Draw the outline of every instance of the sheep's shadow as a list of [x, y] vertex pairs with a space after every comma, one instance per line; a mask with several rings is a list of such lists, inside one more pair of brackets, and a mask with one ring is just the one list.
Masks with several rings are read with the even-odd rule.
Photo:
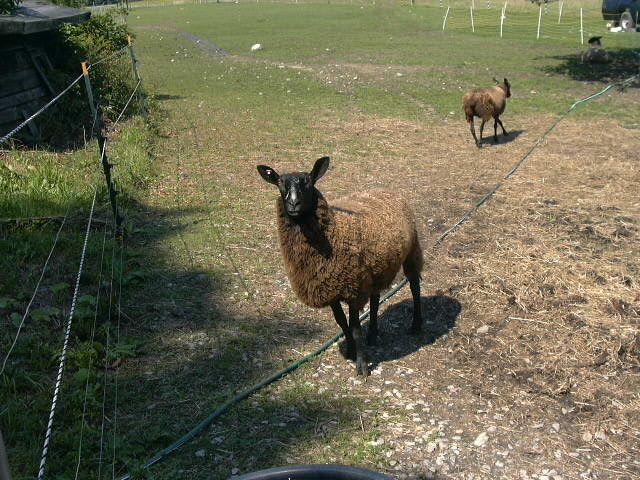
[[[484, 136], [481, 142], [481, 145], [488, 145], [495, 146], [503, 144], [507, 144], [512, 142], [516, 140], [519, 136], [525, 132], [525, 130], [513, 130], [509, 131], [507, 137], [500, 133], [498, 136], [498, 140], [497, 144], [494, 140], [493, 135]], [[485, 125], [485, 134], [487, 127]]]
[[[381, 363], [402, 358], [414, 352], [427, 345], [433, 344], [437, 339], [445, 335], [454, 328], [458, 316], [462, 309], [460, 302], [452, 297], [440, 294], [421, 298], [423, 322], [422, 332], [418, 334], [409, 334], [408, 332], [413, 316], [413, 301], [409, 299], [393, 305], [383, 312], [379, 317], [379, 335], [376, 345], [368, 346], [369, 360], [374, 368]], [[343, 357], [346, 353], [346, 345], [343, 340], [339, 346]]]

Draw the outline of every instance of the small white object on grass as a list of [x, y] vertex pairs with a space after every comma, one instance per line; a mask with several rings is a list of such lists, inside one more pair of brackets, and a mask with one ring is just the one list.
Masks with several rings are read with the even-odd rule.
[[251, 46], [251, 52], [253, 52], [258, 51], [263, 49], [263, 46], [259, 43], [257, 43]]

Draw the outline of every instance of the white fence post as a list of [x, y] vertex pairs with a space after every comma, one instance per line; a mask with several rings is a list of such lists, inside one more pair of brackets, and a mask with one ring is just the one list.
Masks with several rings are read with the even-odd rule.
[[470, 13], [471, 21], [472, 30], [473, 34], [475, 32], [474, 23], [473, 11], [473, 7], [471, 5], [470, 9]]
[[503, 36], [503, 23], [506, 17], [505, 14], [505, 8], [507, 7], [503, 7], [502, 11], [501, 9], [500, 29], [500, 38], [504, 37]]
[[542, 5], [540, 5], [539, 10], [539, 16], [537, 30], [537, 39], [539, 39], [540, 35], [541, 24], [542, 10]]
[[444, 31], [445, 29], [447, 19], [450, 8], [450, 6], [447, 7], [447, 8], [443, 22], [442, 30]]
[[558, 24], [560, 24], [561, 20], [562, 13], [563, 9], [563, 0], [560, 0], [559, 5], [559, 9]]
[[581, 43], [583, 46], [584, 42], [584, 38], [583, 19], [583, 9], [581, 6], [580, 11], [580, 29]]

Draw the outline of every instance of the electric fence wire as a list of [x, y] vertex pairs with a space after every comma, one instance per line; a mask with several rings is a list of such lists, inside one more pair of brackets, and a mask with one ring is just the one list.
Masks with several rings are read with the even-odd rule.
[[96, 62], [90, 63], [88, 68], [90, 69], [101, 64], [109, 61], [119, 56], [128, 49], [128, 45], [127, 45], [109, 55], [108, 56], [98, 60]]
[[80, 282], [84, 265], [88, 241], [90, 233], [97, 193], [97, 188], [95, 188], [87, 225], [75, 286], [70, 311], [68, 317], [63, 346], [60, 358], [57, 376], [45, 437], [37, 480], [42, 480], [44, 477], [45, 468], [47, 460], [50, 441], [53, 428], [53, 423], [65, 365], [67, 350], [73, 318], [75, 311]]
[[8, 360], [18, 340], [20, 334], [33, 302], [39, 290], [40, 284], [44, 276], [53, 253], [58, 242], [59, 237], [67, 219], [70, 211], [70, 206], [66, 211], [55, 237], [51, 248], [45, 262], [39, 278], [37, 282], [33, 293], [23, 315], [12, 344], [5, 357], [1, 368], [0, 369], [0, 376], [4, 373], [6, 366]]
[[[100, 431], [100, 444], [98, 464], [98, 479], [102, 479], [102, 468], [105, 450], [104, 439], [105, 434], [106, 412], [106, 398], [108, 378], [108, 373], [111, 343], [111, 317], [113, 301], [113, 285], [115, 265], [116, 242], [113, 243], [111, 258], [111, 270], [109, 286], [108, 318], [106, 324], [106, 338], [104, 360], [104, 364], [102, 410], [102, 417]], [[114, 233], [116, 228], [114, 224]]]
[[12, 130], [0, 138], [0, 145], [1, 145], [11, 138], [11, 137], [23, 128], [30, 122], [42, 113], [61, 98], [65, 94], [84, 77], [81, 74], [67, 86], [67, 87], [28, 118], [21, 123]]
[[[41, 458], [37, 480], [43, 479], [47, 460], [56, 408], [62, 381], [73, 317], [75, 311], [80, 281], [83, 269], [98, 189], [94, 189], [94, 194], [90, 211], [71, 307], [68, 317], [64, 340], [58, 371]], [[24, 313], [12, 344], [4, 359], [0, 373], [4, 373], [7, 362], [17, 342], [38, 290], [58, 241], [61, 232], [67, 220], [70, 209], [67, 209], [56, 235], [31, 298]], [[0, 145], [4, 143], [42, 113], [55, 103], [83, 78], [82, 73], [51, 100], [5, 135], [0, 138]], [[88, 375], [85, 387], [85, 393], [83, 405], [82, 424], [79, 445], [78, 458], [75, 477], [77, 480], [81, 461], [82, 444], [85, 421], [89, 379]], [[142, 80], [138, 80], [131, 94], [112, 127], [112, 131], [124, 114], [140, 85]], [[129, 46], [125, 46], [112, 54], [89, 65], [89, 69], [100, 64], [108, 61], [122, 54]], [[91, 345], [94, 339], [101, 280], [99, 281], [94, 320], [91, 336]], [[106, 236], [106, 227], [103, 242], [103, 246], [100, 269], [100, 280], [102, 277], [102, 266]], [[106, 141], [101, 152], [101, 161], [105, 154]], [[92, 131], [95, 126], [97, 111], [93, 118]], [[113, 287], [113, 264], [112, 266], [111, 290]], [[119, 338], [119, 312], [118, 314], [118, 342]], [[103, 417], [102, 433], [104, 430], [104, 415]], [[101, 439], [101, 460], [102, 458], [102, 437]], [[110, 292], [110, 311], [111, 309], [111, 291]], [[107, 338], [107, 355], [108, 353], [108, 336]], [[115, 431], [114, 433], [114, 450], [115, 448]], [[115, 467], [115, 450], [113, 463]], [[120, 294], [121, 290], [121, 275], [120, 277]]]
[[[106, 396], [108, 380], [108, 365], [110, 348], [117, 349], [120, 339], [120, 321], [122, 282], [123, 259], [122, 255], [123, 247], [121, 244], [121, 251], [119, 271], [118, 301], [118, 305], [115, 346], [110, 347], [111, 339], [111, 316], [113, 301], [113, 287], [115, 263], [115, 243], [112, 253], [112, 263], [109, 298], [109, 311], [107, 327], [107, 336], [105, 354], [105, 369], [103, 385], [102, 418], [100, 432], [100, 448], [98, 466], [98, 478], [101, 478], [103, 463], [104, 463], [105, 445], [106, 401]], [[115, 479], [115, 458], [117, 423], [118, 372], [117, 368], [114, 377], [114, 406], [113, 431], [113, 439], [112, 474]], [[115, 121], [110, 128], [110, 133], [114, 130], [126, 111], [138, 89], [141, 84], [141, 80], [138, 80], [127, 101]], [[101, 154], [101, 161], [104, 157], [109, 139], [105, 137]]]
[[[83, 78], [83, 74], [81, 74], [72, 81], [69, 85], [43, 106], [29, 117], [18, 125], [16, 127], [0, 138], [0, 146], [7, 141], [26, 126], [29, 123], [45, 111], [52, 105], [55, 103]], [[108, 61], [122, 54], [129, 46], [125, 46], [108, 56], [98, 60], [95, 62], [89, 65], [89, 69], [92, 67]]]
[[[117, 428], [118, 393], [118, 384], [119, 364], [116, 368], [114, 376], [114, 402], [113, 425], [112, 469], [112, 479], [115, 480], [116, 450]], [[122, 243], [120, 245], [120, 254], [118, 288], [118, 293], [116, 335], [115, 349], [117, 352], [120, 342], [121, 303], [122, 295], [123, 260], [124, 247]]]
[[116, 119], [112, 126], [110, 130], [113, 131], [120, 120], [124, 114], [126, 110], [130, 104], [134, 96], [138, 89], [141, 84], [141, 79], [140, 81], [139, 79], [134, 88], [125, 105]]
[[[99, 268], [98, 286], [95, 301], [94, 315], [90, 337], [90, 351], [93, 351], [94, 342], [100, 298], [100, 294], [102, 283], [103, 269], [104, 255], [106, 244], [106, 235], [108, 227], [105, 224], [103, 235], [103, 237]], [[83, 403], [83, 408], [81, 420], [81, 427], [79, 439], [77, 464], [76, 466], [75, 479], [77, 480], [81, 463], [83, 442], [84, 429], [86, 421], [87, 403], [89, 387], [89, 383], [91, 375], [91, 358], [87, 370], [87, 376], [85, 384], [85, 389]]]

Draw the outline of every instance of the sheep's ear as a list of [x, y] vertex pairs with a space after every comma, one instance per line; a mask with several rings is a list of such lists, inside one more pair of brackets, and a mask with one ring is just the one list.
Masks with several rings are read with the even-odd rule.
[[280, 177], [278, 173], [272, 168], [268, 166], [262, 165], [257, 165], [257, 169], [262, 178], [267, 182], [272, 184], [277, 185]]
[[314, 184], [325, 174], [329, 166], [330, 161], [329, 157], [326, 156], [321, 158], [316, 161], [312, 170], [310, 174]]
[[499, 84], [499, 81], [494, 77], [493, 76], [493, 81], [497, 84]]
[[509, 82], [508, 82], [507, 78], [504, 78], [504, 84], [508, 86], [509, 86]]

